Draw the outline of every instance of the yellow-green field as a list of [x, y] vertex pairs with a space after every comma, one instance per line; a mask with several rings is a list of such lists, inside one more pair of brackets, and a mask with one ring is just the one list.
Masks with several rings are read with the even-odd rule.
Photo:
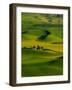
[[24, 40], [22, 43], [22, 48], [25, 47], [29, 47], [27, 48], [31, 47], [36, 46], [38, 45], [43, 47], [47, 49], [49, 49], [60, 52], [63, 52], [63, 45], [61, 44], [55, 44], [44, 42], [33, 40]]
[[21, 44], [22, 48], [22, 58], [21, 69], [21, 73], [22, 77], [40, 76], [59, 75], [63, 75], [63, 16], [61, 15], [43, 14], [27, 13], [22, 13], [22, 40]]

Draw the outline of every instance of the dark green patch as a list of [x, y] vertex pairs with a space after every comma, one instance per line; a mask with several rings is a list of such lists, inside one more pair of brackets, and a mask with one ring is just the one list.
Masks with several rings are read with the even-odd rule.
[[26, 77], [35, 76], [45, 76], [58, 75], [62, 75], [63, 73], [63, 60], [56, 60], [58, 61], [54, 60], [56, 61], [43, 63], [34, 64], [28, 65], [30, 64], [26, 65], [22, 64], [22, 77]]

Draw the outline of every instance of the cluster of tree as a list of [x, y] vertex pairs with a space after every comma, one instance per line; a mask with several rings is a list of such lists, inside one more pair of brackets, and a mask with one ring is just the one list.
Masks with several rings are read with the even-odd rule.
[[36, 46], [34, 46], [30, 48], [26, 47], [23, 48], [25, 49], [30, 49], [39, 50], [43, 50], [43, 47], [38, 45]]
[[38, 50], [43, 49], [43, 47], [38, 45], [37, 46], [33, 46], [33, 49], [37, 49]]
[[43, 34], [37, 39], [42, 40], [44, 40], [47, 36], [51, 34], [48, 30], [45, 30]]

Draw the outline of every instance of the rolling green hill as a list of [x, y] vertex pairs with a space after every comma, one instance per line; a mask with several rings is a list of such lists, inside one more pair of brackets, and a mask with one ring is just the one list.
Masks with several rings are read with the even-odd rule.
[[[59, 14], [60, 15], [52, 14], [46, 14], [30, 13], [22, 13], [22, 17], [21, 19], [22, 25], [21, 23], [22, 29], [22, 40], [21, 45], [22, 43], [22, 73], [22, 77], [26, 76], [30, 77], [28, 76], [38, 76], [55, 75], [62, 75], [63, 73], [63, 16]], [[45, 71], [41, 71], [43, 70], [45, 69]]]

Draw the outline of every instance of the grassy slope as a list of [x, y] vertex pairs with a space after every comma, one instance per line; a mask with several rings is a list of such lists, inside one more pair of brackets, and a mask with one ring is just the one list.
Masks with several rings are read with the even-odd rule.
[[[62, 25], [61, 27], [62, 23], [62, 17], [59, 17], [58, 19], [59, 19], [58, 23], [56, 19], [57, 19], [58, 18], [54, 17], [52, 15], [52, 20], [54, 21], [49, 22], [49, 18], [45, 18], [47, 17], [41, 14], [22, 14], [22, 23], [23, 21], [22, 26], [22, 31], [29, 31], [29, 33], [34, 35], [38, 35], [42, 33], [44, 30], [48, 30], [53, 34], [61, 37], [62, 36], [61, 32], [62, 34]], [[52, 25], [52, 26], [51, 27], [51, 25]], [[33, 31], [34, 31], [34, 32], [33, 33]], [[32, 33], [30, 33], [30, 32], [31, 32]]]
[[[62, 39], [62, 20], [61, 18], [63, 17], [56, 18], [58, 17], [53, 16], [49, 18], [46, 16], [39, 14], [22, 14], [22, 32], [27, 31], [27, 33], [23, 34], [22, 33], [22, 76], [32, 76], [47, 75], [58, 75], [63, 74], [62, 63], [63, 62], [61, 57], [62, 57], [62, 43], [60, 44], [58, 44], [55, 42], [60, 42], [64, 41]], [[47, 51], [37, 51], [30, 49], [28, 50], [23, 48], [24, 47], [31, 47], [35, 45], [39, 45], [44, 47], [45, 48], [50, 49], [46, 52]], [[51, 31], [49, 32], [52, 33], [43, 40], [38, 40], [38, 37], [43, 34], [45, 30]], [[54, 42], [57, 44], [53, 44]], [[51, 19], [52, 21], [49, 20]]]
[[62, 53], [61, 52], [57, 52], [50, 50], [47, 51], [41, 50], [42, 51], [38, 50], [40, 51], [29, 49], [24, 49], [24, 47], [22, 51], [23, 55], [23, 57], [22, 61], [23, 59], [22, 63], [24, 64], [28, 64], [41, 63], [45, 62], [52, 61], [56, 58], [58, 58], [62, 56]]
[[42, 76], [55, 75], [62, 75], [63, 73], [62, 69], [63, 70], [62, 68], [64, 67], [62, 65], [63, 61], [59, 59], [58, 61], [58, 59], [53, 62], [49, 62], [36, 64], [31, 64], [33, 65], [29, 64], [28, 65], [22, 64], [23, 69], [22, 67], [22, 76], [27, 76], [25, 77], [29, 76], [27, 77], [34, 76]]
[[62, 57], [62, 53], [59, 53], [51, 51], [45, 52], [41, 51], [37, 51], [33, 50], [23, 49], [22, 53], [23, 51], [23, 57], [22, 61], [23, 59], [22, 64], [22, 76], [39, 76], [54, 75], [59, 75], [63, 74], [63, 70], [62, 72], [63, 68], [62, 70], [63, 65], [62, 67], [63, 63], [62, 65], [63, 62]]

